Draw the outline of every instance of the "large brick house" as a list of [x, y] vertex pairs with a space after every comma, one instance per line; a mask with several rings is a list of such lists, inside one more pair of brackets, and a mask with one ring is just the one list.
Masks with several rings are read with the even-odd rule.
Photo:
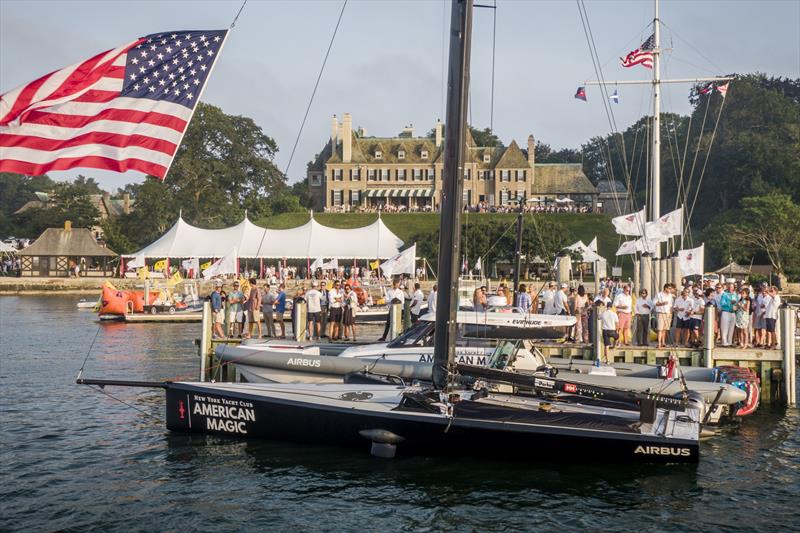
[[[330, 138], [322, 150], [309, 165], [307, 173], [310, 195], [314, 200], [314, 210], [352, 210], [388, 206], [437, 209], [441, 199], [443, 160], [443, 124], [437, 120], [433, 137], [415, 137], [412, 127], [406, 127], [398, 137], [369, 137], [363, 129], [353, 130], [351, 114], [345, 113], [341, 122], [332, 117]], [[577, 203], [595, 206], [597, 191], [582, 171], [580, 164], [536, 164], [534, 151], [535, 141], [531, 134], [524, 150], [513, 139], [507, 147], [477, 147], [469, 131], [467, 137], [467, 158], [464, 171], [464, 203], [471, 205], [483, 202], [489, 206], [506, 205], [525, 195], [545, 201], [568, 198]]]

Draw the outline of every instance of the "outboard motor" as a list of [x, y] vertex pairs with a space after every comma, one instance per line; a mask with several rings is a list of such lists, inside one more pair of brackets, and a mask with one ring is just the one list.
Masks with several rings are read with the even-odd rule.
[[706, 415], [707, 407], [704, 397], [699, 393], [695, 391], [688, 391], [687, 396], [687, 412], [692, 419], [701, 424]]

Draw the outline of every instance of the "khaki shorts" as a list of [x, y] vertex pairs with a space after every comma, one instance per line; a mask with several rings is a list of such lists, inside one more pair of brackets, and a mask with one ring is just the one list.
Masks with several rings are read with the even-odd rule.
[[257, 310], [252, 310], [254, 311], [249, 311], [247, 312], [248, 316], [248, 321], [251, 322], [258, 322], [262, 319], [261, 312]]
[[657, 313], [657, 331], [670, 330], [672, 320], [671, 319], [672, 317], [670, 313]]
[[224, 323], [224, 310], [220, 310], [213, 313], [214, 322], [216, 323], [220, 323], [220, 324]]

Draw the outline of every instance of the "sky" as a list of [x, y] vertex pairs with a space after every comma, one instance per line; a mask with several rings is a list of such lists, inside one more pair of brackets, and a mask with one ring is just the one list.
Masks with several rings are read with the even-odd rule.
[[[444, 118], [445, 31], [449, 25], [450, 6], [443, 0], [349, 0], [319, 87], [288, 173], [290, 183], [304, 178], [306, 164], [323, 147], [330, 134], [332, 114], [352, 113], [354, 127], [363, 126], [369, 135], [392, 136], [411, 124], [419, 136], [430, 130], [438, 118]], [[495, 37], [493, 130], [506, 144], [515, 138], [523, 147], [529, 133], [555, 148], [578, 147], [592, 137], [610, 133], [598, 88], [587, 87], [588, 103], [573, 99], [577, 86], [595, 76], [577, 6], [573, 0], [496, 0], [497, 10], [475, 9], [473, 34], [470, 122], [480, 128], [491, 126], [492, 42]], [[275, 164], [285, 170], [342, 4], [340, 0], [249, 0], [227, 42], [202, 98], [230, 114], [250, 116], [279, 146]], [[0, 0], [0, 93], [143, 35], [172, 30], [224, 29], [230, 25], [242, 2], [215, 0], [60, 1]], [[661, 45], [672, 49], [664, 54], [662, 77], [688, 78], [760, 71], [775, 76], [800, 77], [800, 0], [661, 0], [660, 17], [664, 24]], [[585, 0], [589, 21], [606, 80], [647, 79], [651, 72], [641, 67], [622, 69], [618, 59], [649, 36], [654, 4], [649, 0]], [[621, 101], [613, 108], [621, 130], [648, 112], [649, 87], [618, 86]], [[50, 173], [55, 179], [71, 179], [79, 173], [96, 178], [107, 191], [144, 178], [137, 171], [120, 174], [89, 169]], [[689, 85], [676, 84], [664, 87], [663, 110], [687, 114]], [[495, 0], [479, 0], [477, 4], [493, 4]]]

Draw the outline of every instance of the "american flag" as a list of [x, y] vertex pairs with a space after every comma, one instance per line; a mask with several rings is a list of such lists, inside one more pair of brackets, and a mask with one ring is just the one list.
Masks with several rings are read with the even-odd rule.
[[166, 175], [226, 36], [227, 30], [161, 32], [140, 38], [76, 64], [54, 72], [0, 95], [0, 171], [39, 175], [49, 171], [83, 167], [118, 171], [137, 170], [163, 179]]
[[629, 68], [640, 64], [645, 67], [652, 69], [653, 67], [653, 51], [655, 47], [655, 37], [653, 33], [651, 36], [640, 45], [641, 46], [631, 52], [624, 58], [620, 58], [623, 67]]

